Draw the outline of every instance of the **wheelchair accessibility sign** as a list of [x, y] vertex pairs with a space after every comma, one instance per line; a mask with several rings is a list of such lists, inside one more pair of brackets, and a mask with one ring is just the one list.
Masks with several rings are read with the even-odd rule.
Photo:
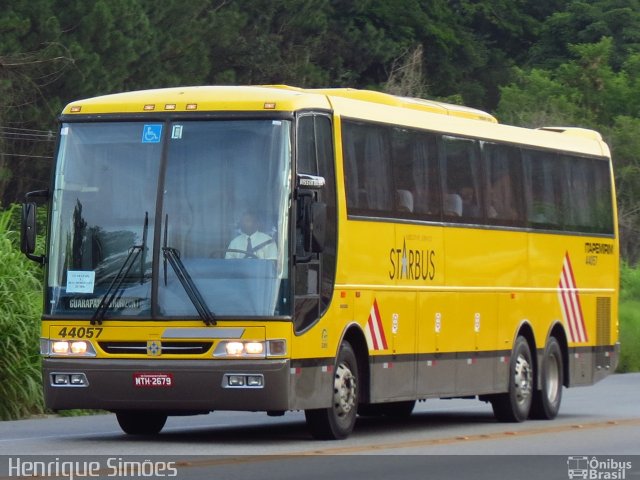
[[145, 124], [143, 128], [142, 139], [142, 143], [160, 143], [163, 124]]

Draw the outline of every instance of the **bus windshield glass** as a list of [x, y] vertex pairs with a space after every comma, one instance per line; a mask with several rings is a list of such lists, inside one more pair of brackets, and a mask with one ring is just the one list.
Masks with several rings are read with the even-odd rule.
[[[47, 314], [90, 318], [102, 307], [101, 319], [127, 317], [150, 318], [197, 318], [200, 311], [189, 289], [196, 290], [206, 309], [219, 317], [245, 318], [289, 315], [288, 280], [288, 220], [291, 174], [290, 122], [285, 120], [237, 120], [168, 122], [99, 122], [62, 124], [55, 176], [48, 272]], [[181, 269], [175, 271], [176, 257]]]

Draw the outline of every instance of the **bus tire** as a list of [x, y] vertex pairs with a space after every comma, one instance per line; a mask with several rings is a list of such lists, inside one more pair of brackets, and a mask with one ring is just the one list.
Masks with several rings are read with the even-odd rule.
[[540, 373], [540, 389], [534, 392], [530, 417], [536, 419], [550, 420], [556, 417], [559, 411], [562, 397], [562, 391], [564, 379], [563, 372], [563, 360], [562, 351], [559, 343], [555, 337], [550, 337], [544, 352]]
[[343, 340], [334, 369], [334, 386], [332, 394], [332, 404], [330, 408], [305, 410], [306, 423], [313, 438], [325, 440], [344, 439], [352, 432], [355, 424], [358, 407], [359, 389], [358, 366], [356, 356], [349, 342]]
[[116, 414], [117, 420], [122, 430], [129, 435], [154, 435], [159, 433], [165, 425], [167, 419], [167, 415], [160, 412], [123, 411], [118, 411]]
[[493, 395], [490, 399], [495, 417], [502, 422], [524, 422], [528, 417], [531, 409], [534, 379], [534, 371], [531, 351], [527, 341], [523, 336], [518, 336], [516, 340], [510, 360], [509, 371], [508, 392], [501, 394]]

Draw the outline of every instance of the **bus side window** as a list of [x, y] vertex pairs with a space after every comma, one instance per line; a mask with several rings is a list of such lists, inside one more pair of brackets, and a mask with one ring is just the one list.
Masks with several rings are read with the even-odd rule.
[[520, 151], [515, 147], [490, 143], [483, 144], [484, 168], [486, 175], [487, 207], [487, 217], [490, 224], [507, 225], [524, 224], [522, 194], [522, 171]]
[[[473, 140], [447, 136], [443, 136], [444, 196], [445, 216], [452, 220], [462, 217], [464, 221], [475, 223], [483, 217], [481, 183], [481, 171], [479, 159], [478, 143]], [[461, 215], [457, 215], [459, 210], [457, 199], [454, 194], [462, 200], [462, 208]]]
[[347, 199], [347, 209], [350, 214], [363, 215], [386, 216], [393, 212], [395, 204], [391, 170], [390, 151], [391, 147], [388, 129], [380, 126], [345, 120], [343, 124], [343, 143], [344, 171], [346, 183]]
[[439, 197], [439, 177], [437, 165], [438, 160], [435, 136], [429, 133], [395, 127], [392, 131], [391, 146], [393, 181], [395, 189], [395, 215], [400, 218], [439, 219], [440, 206]]
[[562, 221], [560, 214], [561, 204], [558, 181], [562, 177], [560, 169], [561, 163], [557, 161], [556, 154], [552, 152], [529, 150], [523, 150], [526, 208], [527, 206], [527, 220], [534, 228], [551, 229], [561, 229]]

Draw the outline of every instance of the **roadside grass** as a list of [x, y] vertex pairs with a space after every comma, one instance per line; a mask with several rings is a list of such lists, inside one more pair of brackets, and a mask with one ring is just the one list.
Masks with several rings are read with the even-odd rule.
[[624, 262], [621, 264], [620, 279], [620, 291], [619, 320], [620, 330], [619, 337], [621, 345], [621, 354], [617, 372], [633, 372], [640, 371], [640, 267], [631, 267]]
[[621, 354], [617, 372], [623, 373], [640, 371], [640, 300], [626, 300], [620, 302], [619, 310]]
[[34, 263], [28, 260], [19, 250], [19, 236], [16, 226], [17, 206], [0, 213], [0, 381], [0, 420], [14, 419], [43, 412], [43, 406], [39, 350], [40, 316], [42, 305], [41, 269]]

